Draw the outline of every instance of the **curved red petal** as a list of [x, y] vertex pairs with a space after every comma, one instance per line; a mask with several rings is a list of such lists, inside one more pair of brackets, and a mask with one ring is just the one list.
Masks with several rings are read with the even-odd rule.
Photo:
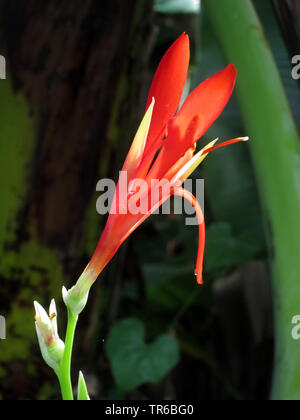
[[198, 221], [199, 231], [199, 237], [198, 250], [196, 268], [195, 274], [196, 274], [198, 284], [203, 284], [203, 263], [205, 244], [205, 223], [203, 214], [200, 206], [196, 198], [190, 192], [185, 189], [179, 187], [174, 189], [174, 195], [182, 197], [190, 202], [195, 209]]
[[168, 50], [162, 59], [155, 74], [149, 93], [146, 109], [150, 106], [153, 96], [156, 103], [152, 117], [152, 121], [150, 129], [146, 148], [148, 149], [152, 143], [160, 134], [170, 118], [173, 117], [178, 108], [187, 77], [190, 55], [190, 45], [188, 35], [184, 33], [176, 40]]
[[241, 137], [233, 139], [232, 139], [213, 146], [205, 149], [205, 154], [207, 154], [217, 149], [225, 147], [229, 145], [236, 144], [234, 143], [244, 142], [249, 140], [249, 137]]
[[199, 115], [199, 122], [194, 134], [194, 142], [198, 140], [207, 130], [219, 116], [225, 107], [229, 100], [233, 91], [237, 75], [237, 71], [234, 65], [230, 64], [224, 69], [201, 83], [189, 96], [177, 114], [175, 120], [176, 126], [180, 128], [181, 136], [183, 136], [191, 120], [195, 115]]

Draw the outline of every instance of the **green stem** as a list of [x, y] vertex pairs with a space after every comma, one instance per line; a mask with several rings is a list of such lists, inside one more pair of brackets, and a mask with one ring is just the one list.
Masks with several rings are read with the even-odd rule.
[[75, 332], [78, 319], [78, 316], [74, 316], [72, 312], [68, 308], [68, 323], [65, 342], [65, 346], [64, 355], [60, 367], [60, 371], [56, 373], [58, 377], [61, 389], [63, 400], [72, 401], [74, 400], [71, 378], [71, 364], [73, 345]]
[[299, 187], [300, 171], [300, 155], [299, 138], [277, 67], [264, 34], [262, 26], [251, 1], [247, 0], [204, 0], [204, 6], [208, 12], [219, 40], [229, 61], [238, 67], [238, 78], [237, 93], [250, 141], [249, 145], [251, 149], [262, 202], [270, 230], [270, 242], [275, 319], [275, 333], [276, 349], [272, 395], [273, 399], [300, 399], [300, 369], [299, 342], [294, 341], [291, 336], [293, 316], [300, 313], [300, 266], [299, 249], [300, 227], [300, 191]]

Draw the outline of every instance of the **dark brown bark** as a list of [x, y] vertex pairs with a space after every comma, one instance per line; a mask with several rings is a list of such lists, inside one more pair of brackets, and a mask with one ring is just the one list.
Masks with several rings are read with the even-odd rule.
[[295, 56], [300, 54], [300, 4], [298, 0], [272, 0], [277, 17], [289, 51], [291, 57]]
[[[32, 243], [58, 253], [57, 264], [64, 275], [65, 283], [73, 283], [87, 261], [86, 246], [80, 241], [87, 226], [86, 217], [89, 206], [96, 206], [92, 199], [99, 176], [112, 176], [117, 172], [144, 106], [139, 102], [151, 34], [151, 22], [152, 0], [59, 0], [0, 0], [0, 48], [7, 61], [7, 72], [16, 94], [23, 93], [37, 122], [34, 143], [34, 157], [28, 164], [30, 171], [26, 200], [15, 216], [15, 239], [11, 242], [6, 240], [6, 253], [13, 252], [9, 274], [0, 271], [0, 308], [10, 320], [13, 303], [17, 305], [21, 319], [23, 307], [28, 311], [32, 304], [33, 298], [38, 299], [42, 295], [46, 303], [51, 297], [51, 277], [37, 255], [29, 255], [29, 267], [40, 274], [40, 282], [29, 285], [30, 274], [24, 270], [22, 263], [22, 245]], [[0, 382], [0, 392], [5, 399], [33, 398], [39, 384], [34, 382], [27, 368], [31, 363], [36, 365], [38, 359], [24, 360], [6, 359], [2, 364], [0, 354], [0, 364], [6, 373], [6, 379]], [[46, 379], [49, 371], [40, 365], [39, 374], [41, 384]], [[23, 338], [31, 342], [33, 349], [37, 346], [33, 331]], [[10, 322], [9, 336], [16, 338], [14, 321]], [[20, 298], [26, 285], [28, 290], [27, 299]], [[12, 373], [17, 370], [22, 374], [20, 382]]]
[[[106, 152], [111, 135], [107, 133], [109, 124], [116, 123], [121, 134], [124, 124], [131, 129], [132, 110], [136, 103], [141, 71], [144, 61], [144, 42], [149, 32], [148, 20], [151, 8], [142, 1], [129, 1], [89, 0], [84, 2], [77, 0], [53, 1], [2, 1], [3, 29], [1, 43], [8, 61], [8, 72], [12, 76], [15, 88], [25, 93], [32, 108], [39, 113], [36, 160], [33, 175], [33, 186], [28, 209], [37, 217], [39, 238], [47, 243], [64, 247], [68, 245], [70, 237], [82, 219], [86, 204], [94, 190], [99, 160]], [[116, 115], [111, 114], [120, 93], [122, 97]], [[117, 92], [124, 76], [124, 92]], [[133, 57], [135, 50], [142, 55]], [[139, 7], [142, 11], [142, 16], [137, 12]]]

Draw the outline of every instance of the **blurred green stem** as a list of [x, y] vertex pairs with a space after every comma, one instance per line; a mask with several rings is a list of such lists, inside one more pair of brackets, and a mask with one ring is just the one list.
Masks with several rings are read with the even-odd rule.
[[272, 399], [300, 399], [300, 371], [299, 342], [292, 340], [291, 333], [293, 316], [300, 313], [300, 263], [299, 252], [300, 230], [300, 151], [298, 133], [287, 100], [277, 67], [264, 34], [263, 29], [251, 1], [247, 0], [203, 0], [219, 40], [228, 59], [238, 67], [237, 94], [247, 130], [246, 134], [250, 136], [250, 145], [268, 231], [271, 258], [275, 317], [275, 334], [276, 348], [272, 394]]
[[64, 355], [61, 363], [60, 370], [57, 374], [60, 383], [63, 400], [67, 400], [71, 401], [74, 400], [72, 385], [71, 380], [71, 362], [73, 346], [75, 332], [78, 319], [78, 316], [74, 316], [72, 312], [68, 308], [68, 323], [66, 335]]

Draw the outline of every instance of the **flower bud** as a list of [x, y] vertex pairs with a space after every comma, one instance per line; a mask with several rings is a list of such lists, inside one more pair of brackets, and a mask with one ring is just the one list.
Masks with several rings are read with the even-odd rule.
[[59, 364], [63, 357], [64, 349], [64, 345], [63, 341], [59, 338], [57, 326], [57, 316], [56, 305], [54, 299], [51, 302], [49, 312], [49, 317], [45, 310], [38, 302], [34, 302], [35, 312], [36, 310], [35, 321], [36, 329], [39, 343], [42, 355], [45, 361], [50, 367], [56, 371], [59, 370]]
[[74, 316], [78, 316], [82, 312], [86, 305], [88, 298], [90, 289], [97, 277], [96, 273], [94, 269], [89, 269], [82, 274], [75, 285], [68, 291], [64, 286], [62, 291], [63, 295], [63, 299], [68, 309], [72, 312]]

